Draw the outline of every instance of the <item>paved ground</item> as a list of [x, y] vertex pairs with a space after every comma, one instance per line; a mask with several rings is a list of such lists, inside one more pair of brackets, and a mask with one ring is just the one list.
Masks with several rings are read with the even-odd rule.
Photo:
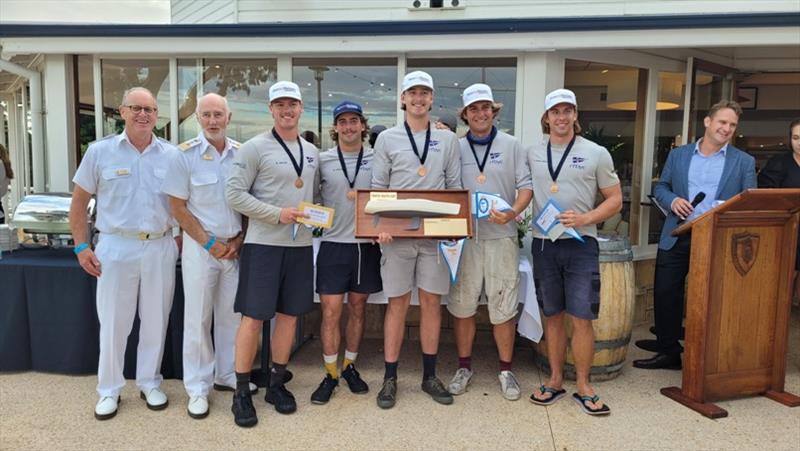
[[[712, 421], [659, 394], [660, 387], [680, 384], [680, 371], [639, 371], [628, 364], [619, 378], [596, 384], [597, 391], [614, 411], [608, 418], [590, 418], [569, 397], [546, 409], [527, 402], [527, 397], [544, 376], [533, 365], [529, 349], [518, 349], [514, 368], [526, 392], [522, 400], [510, 403], [501, 397], [495, 371], [496, 354], [490, 345], [476, 349], [476, 375], [469, 392], [456, 398], [454, 406], [437, 405], [418, 389], [421, 365], [417, 343], [407, 344], [400, 362], [400, 392], [397, 406], [388, 412], [377, 408], [374, 397], [383, 373], [380, 340], [367, 341], [359, 359], [361, 373], [371, 385], [370, 394], [357, 396], [342, 388], [327, 406], [310, 405], [309, 397], [322, 375], [319, 341], [312, 341], [299, 350], [290, 366], [296, 377], [289, 385], [300, 403], [297, 414], [281, 416], [263, 401], [263, 391], [256, 401], [260, 422], [254, 429], [244, 430], [234, 426], [230, 409], [230, 394], [212, 393], [212, 412], [205, 420], [191, 420], [185, 413], [186, 396], [179, 380], [167, 380], [163, 386], [171, 401], [168, 409], [158, 412], [148, 411], [130, 380], [124, 392], [118, 416], [110, 421], [98, 422], [93, 417], [95, 377], [24, 373], [0, 375], [0, 449], [288, 449], [517, 449], [570, 450], [667, 449], [772, 450], [800, 449], [800, 407], [791, 409], [760, 396], [718, 403], [729, 412], [730, 417]], [[792, 322], [786, 390], [800, 395], [800, 316], [796, 309]], [[457, 365], [452, 345], [443, 345], [438, 374], [446, 382]], [[633, 339], [647, 337], [646, 326], [636, 328]], [[631, 345], [629, 360], [646, 355]]]

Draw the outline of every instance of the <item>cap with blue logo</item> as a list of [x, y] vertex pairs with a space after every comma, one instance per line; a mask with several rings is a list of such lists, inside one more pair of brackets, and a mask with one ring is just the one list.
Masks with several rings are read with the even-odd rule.
[[561, 103], [567, 103], [572, 105], [577, 108], [577, 104], [576, 97], [573, 91], [566, 89], [556, 89], [548, 94], [545, 98], [545, 110], [548, 110], [557, 105]]
[[473, 103], [480, 101], [485, 101], [494, 102], [492, 91], [489, 85], [479, 83], [471, 85], [465, 89], [462, 95], [463, 102], [463, 106], [466, 107]]
[[348, 113], [354, 113], [359, 115], [363, 117], [363, 112], [362, 107], [358, 104], [354, 102], [346, 100], [336, 106], [333, 111], [333, 116], [334, 122], [341, 114]]
[[423, 86], [428, 88], [434, 91], [434, 87], [432, 77], [427, 73], [423, 71], [414, 71], [405, 75], [402, 82], [402, 93], [409, 89], [416, 86]]
[[302, 101], [300, 89], [298, 85], [289, 81], [279, 81], [271, 86], [269, 89], [269, 101], [271, 102], [280, 98], [290, 98]]

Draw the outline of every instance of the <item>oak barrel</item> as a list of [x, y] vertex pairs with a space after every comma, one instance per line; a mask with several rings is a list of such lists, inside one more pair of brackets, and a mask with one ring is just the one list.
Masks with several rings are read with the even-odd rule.
[[[598, 319], [593, 322], [595, 341], [595, 350], [590, 375], [591, 380], [607, 380], [615, 378], [624, 366], [627, 355], [627, 348], [630, 341], [633, 322], [635, 295], [635, 284], [633, 264], [633, 256], [629, 240], [623, 237], [601, 237], [598, 241], [599, 246], [600, 276], [601, 280], [600, 307]], [[546, 371], [550, 371], [547, 356], [545, 336], [539, 343], [534, 345], [534, 358], [537, 365]], [[574, 361], [570, 346], [568, 345], [563, 377], [570, 380], [576, 379]], [[571, 325], [568, 319], [566, 323], [568, 337], [572, 335]]]

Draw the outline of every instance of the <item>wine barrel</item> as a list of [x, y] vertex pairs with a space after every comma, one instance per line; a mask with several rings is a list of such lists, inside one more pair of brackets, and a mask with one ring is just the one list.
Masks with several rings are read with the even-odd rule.
[[[619, 237], [601, 237], [598, 241], [599, 247], [600, 275], [601, 279], [600, 308], [598, 319], [593, 322], [595, 340], [594, 355], [590, 375], [591, 380], [607, 380], [615, 378], [624, 366], [627, 355], [627, 348], [630, 341], [633, 322], [635, 295], [635, 283], [633, 265], [633, 256], [628, 238]], [[534, 345], [534, 359], [537, 365], [546, 371], [550, 371], [547, 357], [546, 336], [539, 343]], [[568, 344], [563, 376], [571, 381], [576, 377], [573, 355]], [[568, 338], [572, 335], [571, 323], [567, 319], [566, 326]]]

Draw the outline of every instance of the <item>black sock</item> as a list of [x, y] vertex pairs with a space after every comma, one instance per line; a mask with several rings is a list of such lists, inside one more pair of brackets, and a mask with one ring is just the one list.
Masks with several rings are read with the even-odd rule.
[[272, 367], [270, 377], [270, 388], [278, 387], [284, 384], [284, 380], [286, 371], [287, 364], [279, 364], [272, 361]]
[[437, 354], [427, 354], [423, 353], [423, 379], [435, 377], [436, 373], [436, 364]]
[[385, 362], [385, 370], [384, 379], [397, 378], [397, 372], [398, 362], [396, 361], [394, 362]]
[[236, 391], [241, 392], [250, 393], [249, 382], [250, 384], [250, 377], [251, 373], [249, 372], [239, 373], [241, 372], [235, 372], [236, 380]]

